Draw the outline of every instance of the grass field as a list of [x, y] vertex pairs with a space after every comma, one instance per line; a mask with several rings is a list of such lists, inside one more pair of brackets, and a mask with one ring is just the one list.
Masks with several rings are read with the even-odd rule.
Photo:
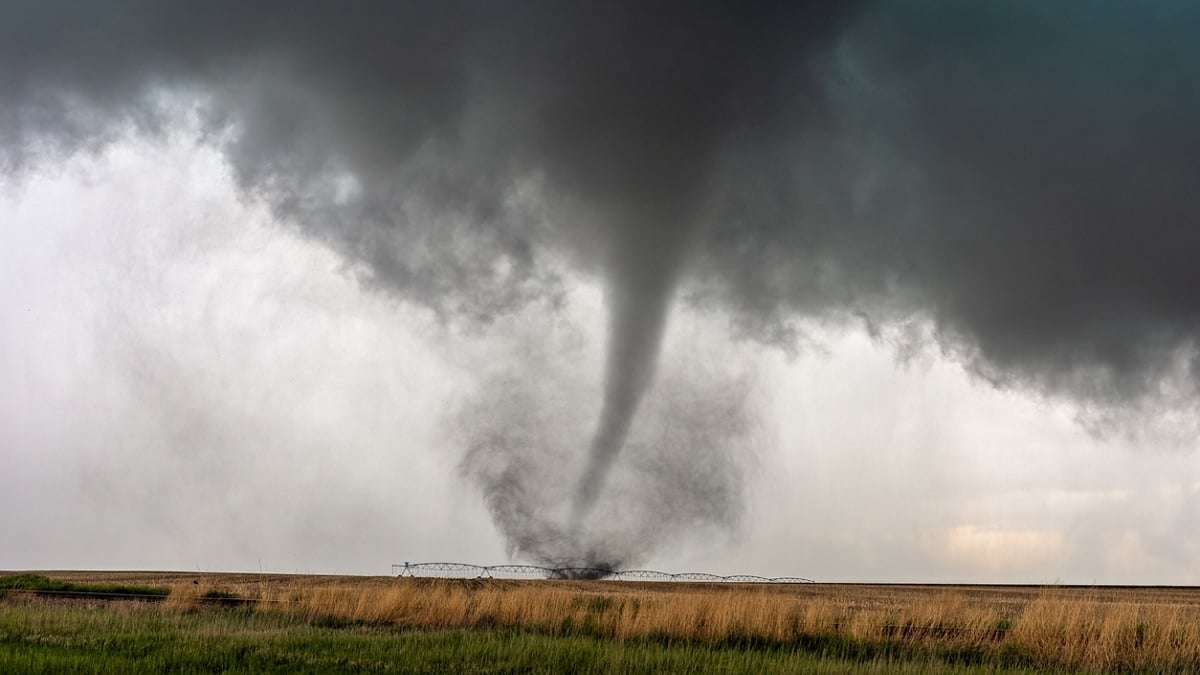
[[1164, 588], [697, 584], [572, 581], [449, 580], [271, 575], [45, 572], [55, 582], [74, 587], [171, 588], [163, 602], [84, 596], [40, 596], [9, 590], [0, 605], [0, 672], [93, 670], [127, 671], [432, 672], [851, 672], [1200, 671], [1200, 590]]

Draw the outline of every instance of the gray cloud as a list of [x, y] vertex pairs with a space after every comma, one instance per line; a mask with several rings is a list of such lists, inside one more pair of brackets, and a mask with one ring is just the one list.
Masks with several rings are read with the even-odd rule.
[[[1194, 408], [1200, 311], [1193, 190], [1200, 177], [1200, 92], [1196, 35], [1200, 12], [1186, 4], [1010, 3], [982, 6], [924, 2], [794, 3], [751, 9], [714, 4], [612, 3], [566, 9], [550, 2], [359, 3], [337, 10], [324, 3], [160, 3], [128, 0], [108, 3], [9, 2], [0, 15], [0, 159], [10, 172], [97, 146], [129, 129], [164, 134], [181, 114], [194, 115], [228, 159], [243, 190], [270, 203], [277, 215], [341, 253], [366, 283], [431, 308], [447, 321], [487, 324], [542, 298], [559, 296], [564, 267], [605, 279], [610, 316], [604, 394], [575, 511], [583, 520], [623, 447], [636, 445], [638, 424], [667, 424], [664, 414], [638, 410], [655, 381], [659, 347], [676, 288], [732, 313], [742, 331], [768, 343], [794, 345], [797, 317], [864, 320], [880, 334], [908, 334], [903, 327], [928, 320], [934, 339], [985, 378], [1111, 407], [1143, 406], [1169, 383], [1173, 399]], [[549, 559], [567, 555], [532, 543], [512, 514], [568, 499], [550, 492], [512, 496], [545, 485], [499, 479], [489, 469], [474, 473], [516, 548]], [[473, 459], [487, 446], [501, 474], [541, 458], [559, 436], [586, 450], [578, 430], [511, 442], [511, 409], [490, 429], [497, 442], [469, 442]], [[489, 409], [508, 394], [487, 380], [478, 405]], [[509, 404], [542, 408], [544, 397], [517, 396]], [[681, 470], [670, 462], [654, 470], [662, 481]]]
[[1134, 7], [1117, 3], [1009, 3], [967, 7], [946, 3], [880, 3], [844, 39], [826, 74], [838, 133], [802, 133], [732, 186], [727, 215], [714, 227], [698, 277], [732, 307], [742, 310], [747, 324], [775, 330], [797, 314], [860, 312], [879, 325], [916, 315], [931, 319], [942, 344], [990, 380], [1073, 394], [1091, 402], [1125, 402], [1158, 393], [1162, 381], [1182, 369], [1196, 385], [1197, 267], [1190, 261], [1198, 246], [1194, 186], [1200, 176], [1200, 134], [1191, 122], [1200, 110], [1199, 49], [1193, 39], [1200, 12], [1180, 2]]

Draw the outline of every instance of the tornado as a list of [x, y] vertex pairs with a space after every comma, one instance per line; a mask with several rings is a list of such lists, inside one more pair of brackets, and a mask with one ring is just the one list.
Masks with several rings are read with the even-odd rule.
[[577, 488], [570, 521], [572, 529], [580, 530], [597, 498], [614, 460], [622, 450], [644, 394], [653, 382], [663, 334], [666, 326], [676, 279], [689, 229], [686, 223], [656, 226], [647, 222], [645, 230], [638, 230], [614, 250], [613, 273], [609, 278], [606, 298], [609, 314], [609, 329], [602, 406], [588, 453], [586, 468]]

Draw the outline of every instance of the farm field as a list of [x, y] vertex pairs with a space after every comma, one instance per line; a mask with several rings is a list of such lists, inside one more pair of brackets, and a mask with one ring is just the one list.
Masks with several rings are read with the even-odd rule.
[[[1200, 669], [1200, 589], [1132, 587], [931, 586], [814, 584], [705, 584], [670, 582], [465, 580], [375, 577], [129, 572], [40, 572], [42, 579], [75, 589], [74, 595], [39, 595], [17, 588], [0, 592], [0, 671], [201, 672], [661, 672], [980, 672], [1096, 671], [1193, 672]], [[80, 594], [90, 587], [112, 589], [167, 589], [164, 597]]]

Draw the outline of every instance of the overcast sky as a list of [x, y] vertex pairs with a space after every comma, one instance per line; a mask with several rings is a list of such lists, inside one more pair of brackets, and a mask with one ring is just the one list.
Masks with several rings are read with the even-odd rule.
[[839, 9], [736, 11], [712, 3], [680, 15], [654, 3], [587, 12], [527, 1], [501, 12], [485, 3], [382, 5], [331, 17], [319, 4], [241, 12], [215, 5], [113, 3], [101, 9], [14, 2], [0, 18], [0, 509], [14, 517], [0, 546], [0, 568], [103, 568], [385, 573], [398, 561], [561, 562], [860, 581], [1200, 584], [1200, 457], [1196, 453], [1200, 265], [1193, 190], [1200, 176], [1197, 10], [1165, 1], [1145, 10], [1097, 3], [1019, 3], [965, 11], [950, 3], [862, 2]]

